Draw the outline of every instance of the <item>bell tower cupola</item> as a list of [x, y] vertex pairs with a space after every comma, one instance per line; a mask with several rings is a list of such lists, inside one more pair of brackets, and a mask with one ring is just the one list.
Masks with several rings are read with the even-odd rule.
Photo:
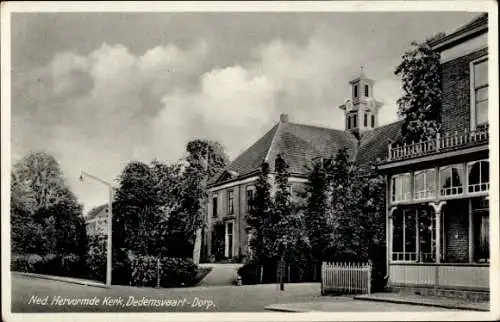
[[363, 67], [361, 67], [359, 76], [349, 82], [351, 89], [351, 97], [347, 99], [343, 105], [338, 107], [343, 110], [345, 115], [345, 130], [350, 131], [358, 137], [361, 137], [364, 132], [369, 131], [377, 127], [378, 123], [378, 109], [383, 106], [383, 103], [374, 99], [373, 86], [375, 82], [365, 76]]

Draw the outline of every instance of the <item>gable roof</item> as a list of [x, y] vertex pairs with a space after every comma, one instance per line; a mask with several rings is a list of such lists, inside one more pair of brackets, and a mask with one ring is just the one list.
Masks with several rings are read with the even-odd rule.
[[214, 177], [209, 182], [210, 187], [211, 186], [234, 179], [244, 177], [258, 172], [262, 163], [267, 161], [272, 169], [278, 153], [284, 158], [289, 166], [289, 172], [294, 175], [301, 176], [307, 174], [307, 166], [314, 158], [321, 157], [330, 157], [336, 154], [339, 149], [346, 147], [350, 156], [354, 159], [357, 149], [357, 140], [355, 136], [348, 131], [344, 131], [308, 125], [285, 122], [279, 122], [250, 147], [236, 158], [226, 169]]
[[401, 128], [404, 121], [400, 120], [377, 128], [363, 134], [359, 141], [351, 132], [308, 125], [283, 122], [278, 123], [250, 147], [236, 158], [227, 168], [209, 181], [209, 187], [258, 173], [261, 165], [264, 161], [270, 165], [271, 169], [278, 154], [282, 156], [289, 166], [289, 173], [296, 176], [305, 176], [308, 171], [307, 167], [316, 157], [333, 157], [342, 147], [346, 147], [351, 160], [362, 166], [367, 165], [378, 158], [382, 159], [387, 156], [389, 142], [401, 140]]
[[398, 141], [402, 139], [402, 134], [401, 129], [404, 121], [400, 120], [374, 129], [371, 131], [365, 133], [361, 138], [357, 155], [355, 161], [360, 165], [366, 165], [371, 162], [377, 160], [378, 158], [383, 159], [388, 155], [388, 146], [390, 141]]
[[108, 208], [108, 204], [105, 204], [95, 207], [90, 210], [85, 218], [86, 221], [93, 219], [96, 217]]

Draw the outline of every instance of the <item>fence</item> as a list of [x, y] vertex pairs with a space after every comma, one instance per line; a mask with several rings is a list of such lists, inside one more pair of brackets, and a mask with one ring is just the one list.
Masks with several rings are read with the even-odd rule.
[[371, 281], [372, 265], [369, 263], [365, 264], [351, 263], [329, 263], [323, 262], [322, 267], [321, 291], [322, 295], [326, 294], [328, 292], [351, 293], [371, 294]]

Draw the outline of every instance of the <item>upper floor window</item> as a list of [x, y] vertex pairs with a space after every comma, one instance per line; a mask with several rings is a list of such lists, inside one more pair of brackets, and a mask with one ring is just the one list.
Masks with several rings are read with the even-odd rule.
[[357, 98], [358, 96], [358, 85], [354, 85], [353, 90], [353, 94], [354, 98]]
[[368, 113], [365, 112], [364, 115], [364, 126], [367, 127], [368, 125]]
[[357, 114], [353, 114], [353, 128], [356, 128], [357, 126]]
[[440, 183], [440, 192], [441, 196], [455, 195], [459, 195], [463, 193], [464, 169], [462, 164], [453, 165], [447, 166], [440, 168], [439, 174], [440, 178], [439, 177]]
[[252, 204], [254, 197], [254, 188], [252, 187], [248, 187], [247, 190], [247, 210], [249, 213], [252, 209]]
[[351, 127], [351, 115], [348, 115], [347, 118], [347, 129], [350, 129]]
[[405, 201], [411, 199], [411, 178], [410, 173], [403, 173], [405, 174], [400, 174], [392, 177], [391, 182], [391, 198], [392, 202]]
[[369, 97], [369, 86], [367, 85], [366, 84], [364, 88], [365, 90], [365, 97]]
[[231, 190], [229, 190], [227, 194], [227, 213], [229, 214], [233, 214], [234, 210], [234, 198], [233, 191]]
[[375, 126], [375, 115], [372, 114], [371, 117], [371, 127], [374, 128]]
[[489, 190], [489, 160], [482, 160], [478, 161], [471, 162], [467, 164], [468, 182], [468, 192], [471, 193], [485, 191]]
[[471, 122], [473, 126], [477, 127], [488, 123], [488, 58], [482, 58], [472, 62], [471, 65], [471, 102], [472, 118]]
[[418, 200], [421, 199], [426, 199], [435, 197], [435, 192], [436, 180], [435, 169], [425, 169], [427, 170], [419, 171], [415, 172], [414, 181], [414, 199]]
[[217, 217], [218, 215], [217, 210], [218, 212], [218, 200], [217, 195], [214, 195], [212, 198], [212, 215], [213, 217]]

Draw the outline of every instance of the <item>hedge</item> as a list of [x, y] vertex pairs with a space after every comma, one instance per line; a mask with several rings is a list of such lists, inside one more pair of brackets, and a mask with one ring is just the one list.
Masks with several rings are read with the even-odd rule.
[[11, 260], [11, 270], [14, 271], [43, 274], [61, 276], [82, 278], [87, 276], [87, 271], [86, 267], [79, 256], [72, 254], [67, 254], [61, 255], [57, 254], [49, 254], [42, 256], [35, 254], [24, 254], [26, 255], [13, 254]]
[[193, 263], [190, 259], [178, 258], [161, 258], [154, 256], [137, 256], [131, 263], [130, 272], [131, 270], [131, 276], [130, 281], [132, 286], [147, 286], [152, 287], [156, 286], [165, 287], [191, 286], [198, 282], [197, 277], [199, 270], [198, 266]]

